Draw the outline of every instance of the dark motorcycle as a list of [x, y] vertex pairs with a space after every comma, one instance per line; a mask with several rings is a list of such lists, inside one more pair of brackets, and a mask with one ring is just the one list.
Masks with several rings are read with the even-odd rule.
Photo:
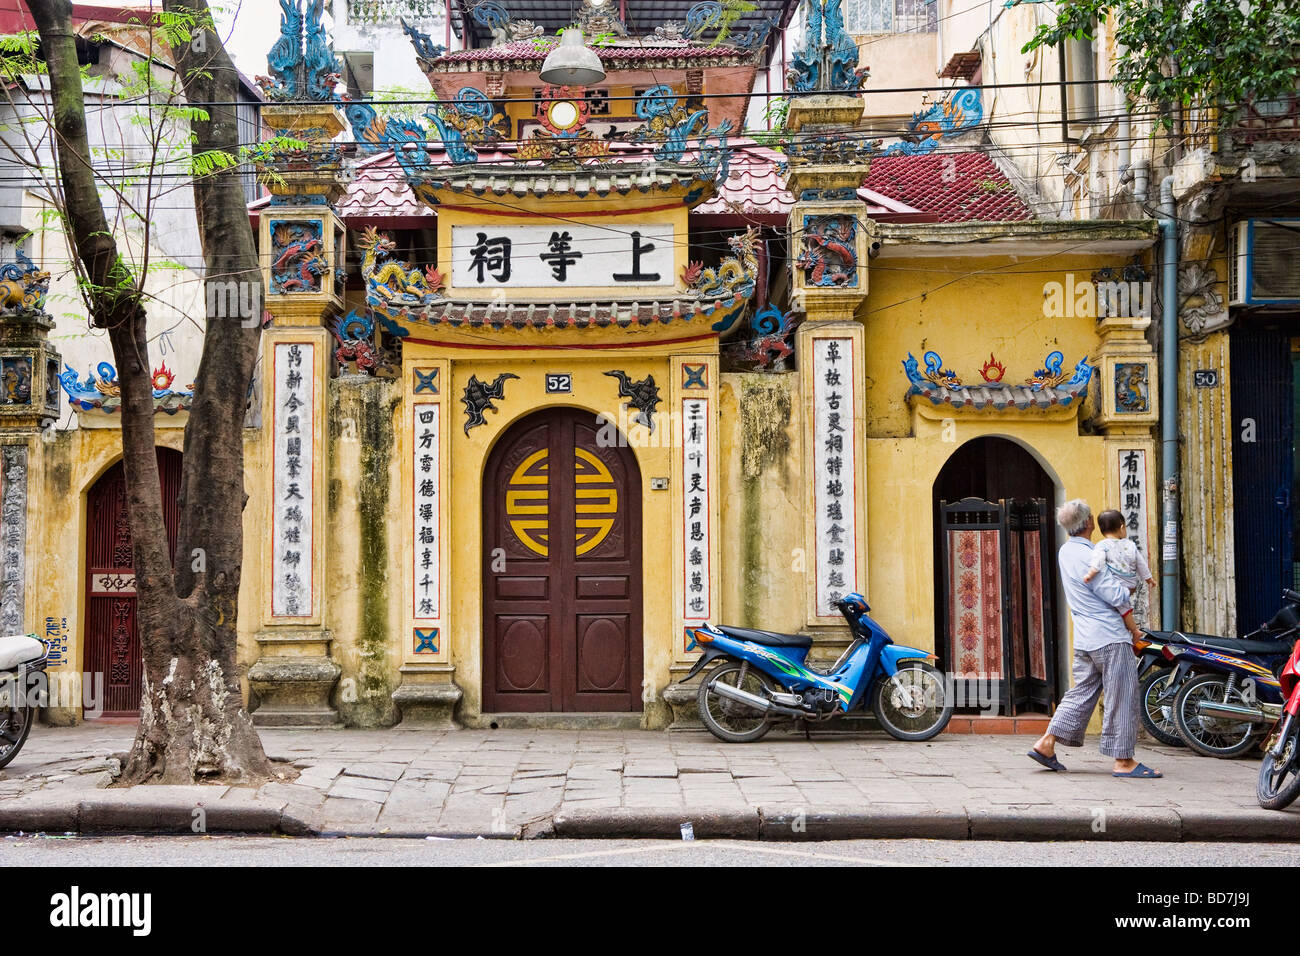
[[1252, 749], [1281, 714], [1282, 696], [1278, 674], [1290, 656], [1300, 630], [1300, 593], [1289, 589], [1283, 592], [1283, 606], [1265, 626], [1241, 639], [1220, 638], [1177, 632], [1161, 651], [1175, 666], [1167, 689], [1158, 700], [1167, 703], [1171, 690], [1174, 694], [1171, 708], [1174, 727], [1191, 750], [1206, 756], [1229, 758], [1239, 756]]
[[11, 762], [20, 750], [29, 734], [36, 715], [40, 694], [45, 690], [44, 671], [50, 649], [46, 643], [30, 635], [0, 637], [0, 769]]
[[1165, 644], [1158, 633], [1147, 631], [1142, 640], [1134, 642], [1134, 649], [1139, 658], [1139, 716], [1142, 726], [1152, 738], [1166, 745], [1180, 747], [1186, 746], [1176, 729], [1173, 720], [1172, 704], [1178, 688], [1174, 681], [1176, 669], [1163, 654]]

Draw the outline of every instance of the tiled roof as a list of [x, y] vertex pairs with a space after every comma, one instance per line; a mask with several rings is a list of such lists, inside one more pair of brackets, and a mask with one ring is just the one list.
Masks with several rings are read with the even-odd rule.
[[711, 190], [712, 182], [698, 166], [651, 162], [632, 164], [607, 163], [569, 171], [522, 165], [496, 166], [483, 163], [434, 169], [424, 175], [424, 181], [435, 188], [480, 196], [490, 193], [497, 196], [564, 195], [579, 197], [617, 195], [669, 190], [675, 186]]
[[1044, 409], [1056, 406], [1068, 406], [1078, 401], [1086, 394], [1089, 382], [1086, 380], [1079, 384], [1066, 386], [1048, 386], [1036, 388], [1027, 385], [989, 384], [951, 388], [930, 383], [912, 384], [907, 396], [927, 399], [934, 405], [946, 405], [956, 408], [995, 409], [1000, 410], [1009, 406], [1019, 410]]
[[[715, 197], [696, 207], [692, 213], [706, 215], [742, 214], [759, 216], [763, 215], [784, 217], [794, 204], [794, 197], [787, 189], [778, 169], [787, 157], [775, 150], [754, 144], [746, 145], [742, 143], [733, 145], [729, 176], [720, 186]], [[858, 190], [859, 197], [868, 204], [867, 215], [885, 220], [917, 214], [922, 211], [866, 188]]]
[[875, 157], [864, 186], [924, 211], [934, 213], [941, 222], [994, 222], [1032, 219], [1031, 211], [1018, 195], [1013, 185], [985, 153], [973, 151]]
[[389, 311], [385, 316], [400, 326], [403, 321], [416, 321], [435, 325], [556, 329], [618, 326], [622, 328], [715, 318], [746, 302], [746, 297], [738, 293], [719, 297], [676, 296], [648, 302], [609, 300], [591, 302], [537, 303], [511, 301], [499, 304], [491, 301], [445, 299], [420, 307]]
[[[672, 59], [714, 59], [722, 61], [751, 60], [754, 53], [726, 47], [676, 45], [666, 44], [658, 47], [644, 42], [636, 44], [601, 46], [597, 51], [603, 62], [633, 62]], [[554, 46], [554, 42], [536, 43], [531, 40], [517, 40], [500, 46], [454, 51], [427, 62], [427, 68], [441, 72], [456, 72], [452, 67], [459, 63], [514, 61], [542, 61]], [[551, 41], [555, 38], [544, 38]]]
[[[1031, 212], [996, 165], [980, 151], [875, 158], [859, 195], [868, 205], [868, 215], [882, 221], [915, 220], [919, 215], [936, 222], [993, 222], [1031, 219]], [[694, 208], [693, 213], [709, 215], [743, 214], [785, 216], [794, 202], [777, 170], [784, 154], [753, 144], [735, 144], [730, 173], [716, 196]], [[355, 177], [337, 208], [344, 219], [428, 217], [434, 213], [414, 196], [391, 152], [382, 153], [356, 164]], [[487, 165], [512, 161], [507, 153], [481, 150], [478, 164], [453, 173], [456, 167], [448, 167], [449, 176], [482, 175]], [[254, 214], [268, 205], [265, 197], [249, 206]], [[445, 160], [440, 152], [431, 151], [431, 164], [436, 167]], [[567, 172], [565, 177], [583, 177]]]

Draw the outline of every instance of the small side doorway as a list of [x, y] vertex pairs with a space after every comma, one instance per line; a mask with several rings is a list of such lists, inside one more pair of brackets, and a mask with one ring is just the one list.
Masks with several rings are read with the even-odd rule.
[[[137, 717], [143, 688], [143, 664], [136, 617], [136, 594], [132, 543], [122, 462], [118, 462], [104, 473], [88, 493], [86, 583], [85, 671], [90, 674], [103, 673], [105, 695], [101, 717]], [[159, 447], [157, 453], [169, 550], [174, 561], [178, 520], [178, 502], [182, 457], [179, 452]]]
[[942, 668], [955, 678], [958, 705], [967, 710], [986, 710], [996, 703], [1000, 715], [1048, 713], [1058, 698], [1057, 647], [1054, 609], [1055, 573], [1051, 504], [1055, 495], [1053, 482], [1028, 452], [1010, 440], [983, 437], [967, 443], [952, 456], [934, 483], [935, 539], [936, 650]]

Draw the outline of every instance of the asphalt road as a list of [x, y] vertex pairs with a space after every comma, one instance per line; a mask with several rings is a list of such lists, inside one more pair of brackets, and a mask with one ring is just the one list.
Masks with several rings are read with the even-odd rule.
[[1296, 844], [1061, 842], [1009, 843], [984, 841], [882, 840], [795, 844], [728, 841], [574, 840], [532, 840], [341, 838], [332, 839], [214, 836], [178, 837], [59, 837], [27, 835], [0, 839], [0, 868], [23, 866], [124, 867], [194, 866], [359, 867], [369, 866], [588, 867], [705, 866], [1018, 866], [1022, 865], [1208, 867], [1294, 865], [1300, 850]]

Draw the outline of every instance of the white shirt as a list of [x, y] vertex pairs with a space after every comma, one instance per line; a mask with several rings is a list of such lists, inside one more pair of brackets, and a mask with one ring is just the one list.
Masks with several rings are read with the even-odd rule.
[[1094, 651], [1113, 643], [1130, 643], [1132, 638], [1120, 615], [1131, 607], [1129, 589], [1112, 574], [1101, 574], [1086, 584], [1083, 579], [1090, 567], [1093, 554], [1093, 542], [1080, 536], [1071, 536], [1059, 551], [1058, 558], [1062, 586], [1069, 605], [1073, 626], [1075, 651]]
[[1108, 568], [1111, 572], [1119, 577], [1125, 585], [1131, 589], [1151, 578], [1150, 570], [1144, 557], [1132, 539], [1103, 537], [1093, 548], [1090, 569], [1100, 572]]

